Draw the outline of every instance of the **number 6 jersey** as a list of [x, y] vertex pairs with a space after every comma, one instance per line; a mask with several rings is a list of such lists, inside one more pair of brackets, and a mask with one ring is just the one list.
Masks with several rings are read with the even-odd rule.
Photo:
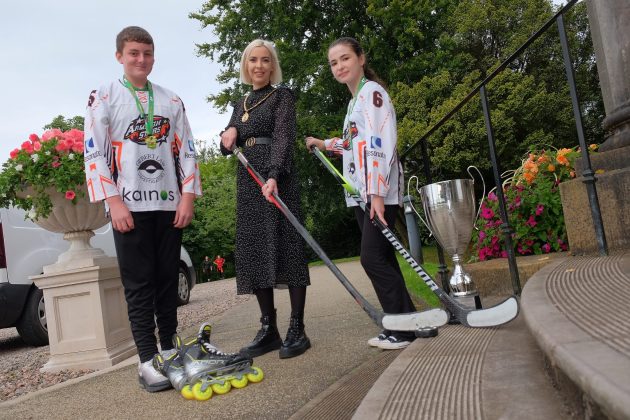
[[[399, 161], [396, 148], [397, 138], [396, 117], [391, 99], [383, 87], [374, 81], [367, 81], [360, 89], [356, 97], [350, 100], [344, 123], [343, 139], [335, 138], [325, 140], [326, 149], [330, 152], [343, 155], [343, 174], [345, 178], [350, 180], [365, 202], [369, 202], [369, 195], [383, 196], [385, 205], [402, 205], [403, 178], [401, 165]], [[357, 206], [356, 202], [346, 195], [347, 206]]]

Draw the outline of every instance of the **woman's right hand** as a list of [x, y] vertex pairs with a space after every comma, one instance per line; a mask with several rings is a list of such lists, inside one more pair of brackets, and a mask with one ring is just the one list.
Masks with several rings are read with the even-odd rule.
[[221, 134], [221, 142], [224, 148], [230, 151], [232, 151], [236, 143], [237, 135], [238, 135], [237, 131], [235, 127], [230, 127]]
[[319, 150], [324, 151], [326, 150], [325, 144], [323, 140], [312, 137], [311, 138], [310, 136], [305, 138], [306, 144], [307, 149], [310, 151], [313, 146], [317, 147]]

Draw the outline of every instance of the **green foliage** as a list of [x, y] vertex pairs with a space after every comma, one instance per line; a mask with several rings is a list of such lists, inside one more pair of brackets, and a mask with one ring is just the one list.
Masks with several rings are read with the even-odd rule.
[[213, 258], [219, 254], [226, 259], [226, 277], [232, 276], [233, 272], [236, 207], [236, 159], [222, 157], [216, 147], [201, 147], [197, 146], [200, 158], [199, 163], [203, 195], [195, 200], [195, 214], [190, 226], [184, 232], [183, 243], [191, 255], [196, 265], [200, 264], [205, 254]]
[[84, 116], [77, 116], [70, 118], [66, 118], [62, 115], [59, 115], [53, 119], [52, 122], [44, 126], [44, 130], [54, 129], [55, 128], [60, 130], [64, 132], [74, 128], [74, 129], [83, 130], [84, 128]]

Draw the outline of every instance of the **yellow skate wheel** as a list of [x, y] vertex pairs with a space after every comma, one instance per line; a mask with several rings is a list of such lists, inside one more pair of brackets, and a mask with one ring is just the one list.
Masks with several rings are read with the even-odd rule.
[[203, 383], [199, 382], [198, 382], [193, 385], [192, 390], [193, 395], [196, 400], [201, 401], [205, 401], [211, 398], [213, 391], [211, 387], [209, 386], [204, 390], [201, 389]]
[[192, 387], [188, 384], [184, 386], [180, 392], [183, 397], [188, 400], [192, 400], [196, 399]]
[[231, 387], [231, 386], [230, 382], [226, 380], [226, 381], [221, 384], [222, 383], [216, 383], [211, 385], [212, 389], [216, 394], [220, 395], [225, 394], [230, 391]]
[[261, 368], [253, 366], [252, 368], [254, 372], [252, 373], [248, 373], [246, 376], [249, 381], [253, 383], [257, 383], [263, 380], [264, 376], [264, 374]]
[[244, 388], [248, 383], [247, 375], [243, 375], [240, 379], [238, 378], [234, 378], [230, 380], [231, 386], [238, 389]]

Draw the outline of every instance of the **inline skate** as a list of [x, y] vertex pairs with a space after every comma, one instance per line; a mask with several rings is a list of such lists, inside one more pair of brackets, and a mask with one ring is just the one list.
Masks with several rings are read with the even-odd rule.
[[211, 327], [208, 323], [202, 324], [196, 337], [183, 341], [176, 334], [173, 339], [186, 376], [186, 385], [182, 387], [182, 395], [186, 398], [190, 396], [197, 400], [208, 400], [213, 393], [221, 395], [229, 392], [231, 388], [244, 388], [249, 382], [256, 383], [261, 381], [264, 375], [261, 369], [252, 365], [253, 359], [246, 357], [239, 353], [223, 353], [210, 343]]

